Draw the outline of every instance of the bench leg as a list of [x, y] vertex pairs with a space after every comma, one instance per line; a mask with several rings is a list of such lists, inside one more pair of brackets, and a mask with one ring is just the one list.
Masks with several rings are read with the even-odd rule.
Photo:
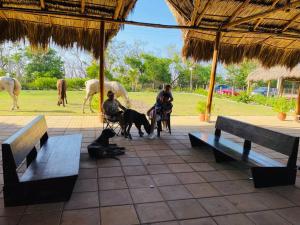
[[285, 167], [252, 167], [251, 169], [254, 182], [254, 186], [257, 188], [268, 187], [276, 186], [293, 185], [295, 184], [297, 169], [293, 169]]
[[213, 149], [214, 154], [216, 162], [218, 163], [223, 162], [234, 161], [236, 160], [222, 153], [217, 150]]

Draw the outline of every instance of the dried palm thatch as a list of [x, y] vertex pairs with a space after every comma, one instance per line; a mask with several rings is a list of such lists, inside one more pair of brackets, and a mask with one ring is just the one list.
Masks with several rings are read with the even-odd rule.
[[196, 61], [203, 60], [209, 60], [212, 58], [214, 42], [216, 36], [216, 32], [220, 31], [222, 35], [220, 43], [219, 60], [227, 64], [232, 63], [239, 63], [245, 58], [254, 59], [258, 59], [264, 67], [271, 67], [277, 65], [285, 66], [289, 68], [295, 67], [300, 61], [300, 0], [294, 0], [211, 0], [166, 0], [177, 21], [181, 25], [187, 25], [200, 28], [199, 31], [192, 30], [186, 31], [182, 31], [184, 43], [182, 54], [185, 58], [191, 58]]
[[296, 81], [300, 81], [300, 66], [297, 66], [291, 70], [284, 67], [278, 66], [268, 69], [264, 68], [259, 68], [250, 73], [247, 78], [247, 81], [254, 81], [254, 82], [262, 80], [263, 81], [275, 80], [279, 79]]
[[[20, 41], [27, 38], [32, 46], [38, 48], [46, 48], [51, 41], [64, 48], [76, 46], [85, 50], [91, 51], [97, 59], [100, 54], [100, 20], [96, 18], [125, 19], [133, 8], [137, 0], [2, 0], [0, 3], [0, 43], [7, 41]], [[112, 23], [105, 23], [105, 40], [106, 46], [109, 41], [119, 30], [122, 26]]]

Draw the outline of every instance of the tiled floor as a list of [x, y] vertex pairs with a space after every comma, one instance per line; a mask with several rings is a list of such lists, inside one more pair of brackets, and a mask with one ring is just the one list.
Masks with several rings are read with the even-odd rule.
[[[240, 164], [234, 163], [227, 163], [217, 164], [211, 152], [207, 149], [191, 149], [187, 133], [195, 130], [209, 131], [213, 130], [213, 124], [201, 123], [194, 117], [180, 117], [172, 118], [173, 135], [162, 133], [162, 138], [151, 140], [144, 138], [138, 138], [134, 127], [132, 128], [134, 139], [130, 141], [121, 137], [117, 137], [112, 140], [119, 145], [126, 147], [126, 154], [120, 157], [120, 161], [113, 159], [92, 160], [88, 157], [86, 146], [100, 134], [101, 125], [96, 117], [46, 117], [50, 135], [58, 135], [70, 133], [83, 133], [80, 173], [70, 201], [65, 202], [5, 208], [3, 202], [3, 194], [0, 195], [0, 225], [126, 225], [142, 224], [169, 225], [246, 225], [256, 224], [267, 225], [300, 224], [300, 178], [295, 186], [255, 189], [249, 177], [249, 170]], [[300, 136], [300, 124], [293, 121], [280, 122], [274, 117], [237, 117], [235, 118], [294, 135]], [[6, 138], [33, 118], [31, 117], [12, 117], [0, 117], [0, 142]], [[284, 157], [256, 146], [258, 150], [270, 156], [285, 161]], [[3, 179], [0, 175], [0, 184], [3, 185]]]

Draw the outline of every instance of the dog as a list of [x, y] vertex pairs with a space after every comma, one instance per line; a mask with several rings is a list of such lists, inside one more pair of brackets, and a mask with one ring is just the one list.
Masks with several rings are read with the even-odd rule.
[[130, 129], [131, 129], [133, 123], [134, 123], [139, 132], [139, 136], [142, 137], [144, 134], [141, 129], [141, 126], [143, 126], [145, 131], [148, 133], [146, 134], [150, 134], [151, 128], [151, 126], [145, 114], [142, 114], [132, 109], [126, 109], [124, 113], [124, 136], [130, 138], [128, 139], [132, 139], [132, 137], [130, 133]]
[[109, 143], [109, 139], [115, 136], [117, 134], [111, 129], [104, 129], [99, 137], [89, 145], [86, 147], [88, 148], [88, 152], [91, 158], [97, 158], [95, 159], [102, 158], [110, 158], [119, 159], [116, 156], [125, 154], [124, 150], [126, 149], [124, 147], [120, 147], [115, 144], [111, 144]]

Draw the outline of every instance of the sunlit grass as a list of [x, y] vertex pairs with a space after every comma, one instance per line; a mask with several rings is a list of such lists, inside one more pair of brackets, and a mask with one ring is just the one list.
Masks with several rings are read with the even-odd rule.
[[[53, 90], [49, 91], [29, 91], [23, 90], [19, 98], [20, 109], [16, 111], [10, 111], [12, 100], [7, 92], [0, 92], [0, 115], [35, 115], [39, 114], [54, 115], [82, 115], [82, 105], [85, 93], [82, 91], [67, 91], [68, 104], [65, 108], [61, 106], [57, 107], [57, 92]], [[275, 115], [271, 108], [263, 106], [240, 103], [235, 102], [224, 99], [220, 99], [214, 98], [214, 115], [262, 115]], [[198, 115], [196, 108], [196, 103], [200, 100], [206, 101], [206, 97], [195, 94], [187, 93], [175, 93], [174, 94], [173, 111], [173, 115], [182, 115], [186, 116], [193, 115]], [[150, 107], [155, 103], [156, 93], [152, 92], [132, 92], [128, 94], [134, 103], [143, 103], [142, 106], [146, 108]], [[86, 115], [93, 115], [89, 111], [88, 107], [86, 107]]]

